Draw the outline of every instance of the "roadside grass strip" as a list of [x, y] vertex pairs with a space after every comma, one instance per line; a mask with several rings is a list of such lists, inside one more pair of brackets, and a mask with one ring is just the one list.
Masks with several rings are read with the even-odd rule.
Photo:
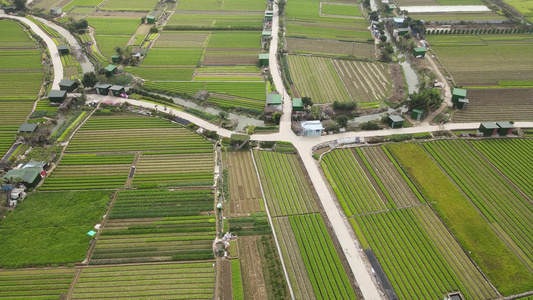
[[319, 214], [306, 215], [289, 216], [289, 220], [303, 258], [306, 270], [309, 275], [314, 291], [318, 299], [356, 299], [356, 296], [345, 271], [322, 219]]
[[174, 151], [190, 151], [207, 150], [212, 149], [213, 145], [202, 137], [191, 131], [171, 122], [153, 117], [129, 116], [120, 116], [118, 117], [92, 117], [84, 124], [72, 139], [67, 151], [68, 153], [76, 152], [80, 153], [97, 152], [149, 151], [173, 150]]
[[174, 263], [111, 267], [93, 267], [83, 269], [75, 287], [72, 299], [120, 299], [128, 298], [132, 299], [139, 298], [164, 299], [212, 299], [214, 294], [215, 276], [214, 262], [196, 262], [192, 263]]
[[133, 155], [113, 156], [87, 155], [65, 155], [59, 165], [45, 181], [39, 190], [68, 190], [114, 188], [123, 187], [127, 179], [130, 168], [133, 161]]
[[8, 270], [0, 270], [0, 298], [7, 299], [23, 298], [28, 299], [58, 299], [67, 293], [74, 278], [76, 270], [72, 268], [54, 268], [52, 269], [30, 269]]
[[346, 90], [330, 59], [321, 57], [312, 57], [297, 55], [289, 55], [288, 58], [291, 76], [301, 97], [311, 97], [314, 103], [322, 104], [325, 103], [331, 103], [335, 101], [345, 102], [352, 101], [351, 97]]
[[383, 211], [389, 209], [364, 172], [361, 166], [357, 161], [353, 153], [350, 149], [340, 149], [331, 152], [324, 156], [321, 164], [326, 177], [332, 188], [340, 204], [347, 216], [351, 216], [365, 213]]
[[533, 275], [530, 270], [508, 246], [501, 232], [496, 232], [491, 225], [483, 217], [460, 189], [446, 174], [424, 149], [420, 144], [410, 143], [387, 144], [387, 149], [391, 152], [419, 188], [440, 218], [454, 235], [468, 254], [480, 268], [495, 287], [504, 295], [516, 294], [533, 289]]
[[532, 265], [533, 253], [533, 217], [533, 207], [528, 199], [527, 199], [511, 186], [509, 182], [499, 174], [478, 154], [466, 142], [467, 141], [444, 141], [432, 142], [423, 144], [426, 149], [437, 161], [464, 192], [489, 222], [498, 227], [509, 236], [514, 243], [523, 253], [522, 257], [528, 265]]
[[450, 291], [459, 291], [470, 299], [469, 294], [448, 263], [417, 220], [411, 209], [401, 209], [382, 213], [372, 214], [355, 217], [365, 236], [398, 296], [403, 299], [436, 299]]
[[316, 201], [307, 178], [297, 156], [293, 154], [283, 154], [266, 151], [254, 151], [254, 156], [256, 160], [265, 194], [266, 200], [270, 208], [272, 216], [281, 216], [293, 214], [318, 212], [318, 207]]
[[159, 186], [211, 186], [214, 182], [213, 176], [214, 164], [214, 160], [213, 151], [206, 153], [192, 153], [175, 154], [141, 155], [137, 165], [135, 175], [133, 181], [133, 185], [138, 185], [150, 183], [156, 184]]
[[503, 139], [501, 140], [493, 140], [473, 141], [469, 143], [484, 155], [487, 160], [494, 165], [525, 193], [531, 199], [533, 199], [533, 180], [531, 176], [533, 173], [533, 140], [525, 139]]
[[108, 221], [103, 229], [89, 264], [106, 264], [147, 262], [181, 260], [201, 260], [213, 258], [212, 245], [212, 240], [216, 232], [215, 217], [206, 213], [212, 211], [214, 198], [210, 190], [196, 190], [174, 191], [153, 189], [151, 190], [124, 190], [119, 192]]

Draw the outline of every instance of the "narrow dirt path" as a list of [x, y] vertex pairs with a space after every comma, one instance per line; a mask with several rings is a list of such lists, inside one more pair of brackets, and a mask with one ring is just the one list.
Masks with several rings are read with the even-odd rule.
[[128, 178], [124, 186], [124, 188], [128, 188], [131, 187], [132, 182], [135, 174], [136, 168], [137, 165], [141, 155], [141, 152], [137, 152], [135, 155], [130, 171]]

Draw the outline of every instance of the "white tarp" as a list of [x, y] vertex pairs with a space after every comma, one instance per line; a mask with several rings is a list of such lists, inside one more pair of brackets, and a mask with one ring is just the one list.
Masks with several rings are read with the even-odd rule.
[[406, 10], [410, 13], [415, 13], [444, 12], [488, 12], [492, 11], [486, 6], [482, 5], [449, 5], [445, 6], [403, 6], [399, 9]]

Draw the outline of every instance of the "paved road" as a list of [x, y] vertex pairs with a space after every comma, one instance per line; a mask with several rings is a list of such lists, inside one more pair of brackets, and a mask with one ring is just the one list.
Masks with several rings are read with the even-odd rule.
[[52, 89], [59, 89], [59, 83], [63, 78], [63, 68], [57, 47], [50, 37], [43, 32], [36, 24], [26, 18], [9, 15], [5, 14], [4, 10], [0, 10], [0, 17], [15, 19], [20, 21], [28, 25], [35, 33], [41, 37], [46, 44], [49, 50], [53, 66], [54, 74], [54, 78], [52, 86]]

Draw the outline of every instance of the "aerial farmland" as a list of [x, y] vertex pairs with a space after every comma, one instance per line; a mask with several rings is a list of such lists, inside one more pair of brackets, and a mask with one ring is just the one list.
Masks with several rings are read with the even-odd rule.
[[521, 1], [391, 0], [378, 1], [316, 0], [182, 0], [176, 1], [60, 0], [0, 1], [0, 299], [473, 299], [531, 299], [533, 295], [533, 139], [533, 66], [528, 58], [533, 48], [531, 8]]

